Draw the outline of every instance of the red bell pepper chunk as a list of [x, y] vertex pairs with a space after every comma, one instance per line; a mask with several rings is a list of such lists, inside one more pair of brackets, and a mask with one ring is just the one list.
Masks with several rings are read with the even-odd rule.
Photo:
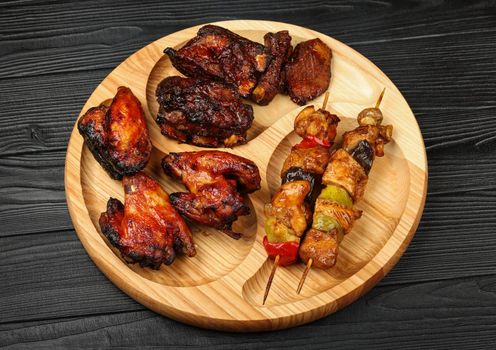
[[295, 146], [296, 148], [305, 149], [316, 147], [318, 145], [320, 145], [328, 148], [332, 146], [332, 143], [327, 141], [322, 140], [313, 136], [306, 136], [302, 141]]
[[278, 255], [280, 256], [279, 261], [279, 265], [286, 266], [296, 262], [298, 258], [299, 242], [293, 241], [284, 242], [280, 243], [270, 243], [265, 235], [263, 239], [263, 244], [266, 251], [269, 257], [273, 259]]

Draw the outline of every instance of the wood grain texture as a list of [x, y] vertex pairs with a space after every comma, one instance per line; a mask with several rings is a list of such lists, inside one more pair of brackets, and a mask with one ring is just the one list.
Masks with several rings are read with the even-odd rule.
[[[414, 111], [425, 139], [429, 161], [429, 193], [423, 219], [414, 240], [398, 264], [380, 285], [394, 286], [466, 276], [466, 281], [476, 281], [475, 276], [493, 273], [496, 262], [494, 230], [495, 188], [496, 104], [494, 98], [496, 76], [493, 72], [496, 55], [494, 25], [496, 14], [494, 1], [421, 1], [331, 1], [282, 2], [275, 3], [236, 1], [147, 2], [143, 5], [122, 0], [117, 11], [114, 3], [98, 1], [64, 2], [42, 1], [9, 1], [0, 3], [0, 45], [2, 49], [0, 80], [0, 238], [0, 247], [3, 265], [0, 280], [5, 277], [18, 289], [0, 286], [0, 298], [9, 298], [10, 304], [3, 304], [0, 320], [9, 330], [0, 339], [14, 334], [8, 344], [21, 343], [36, 339], [61, 338], [52, 340], [62, 344], [68, 333], [51, 333], [40, 325], [50, 323], [49, 330], [63, 327], [67, 320], [56, 316], [72, 317], [72, 334], [80, 333], [79, 344], [91, 341], [95, 333], [86, 333], [95, 318], [112, 316], [84, 316], [142, 309], [104, 278], [89, 259], [72, 231], [66, 231], [70, 226], [62, 189], [64, 152], [73, 123], [85, 100], [103, 78], [120, 62], [139, 48], [168, 33], [195, 24], [230, 18], [255, 18], [277, 20], [306, 26], [332, 36], [352, 46], [377, 64], [398, 86]], [[277, 333], [277, 338], [262, 334], [234, 336], [199, 330], [156, 316], [160, 332], [146, 332], [147, 327], [120, 319], [120, 331], [112, 332], [112, 325], [100, 331], [102, 344], [118, 341], [119, 337], [149, 345], [178, 345], [219, 344], [226, 348], [244, 348], [264, 345], [305, 348], [328, 347], [339, 336], [339, 347], [350, 348], [371, 344], [376, 348], [389, 339], [406, 348], [415, 348], [417, 344], [435, 348], [494, 348], [495, 332], [489, 328], [495, 322], [471, 308], [463, 308], [463, 316], [439, 319], [437, 312], [447, 315], [453, 308], [441, 297], [431, 304], [432, 316], [411, 323], [406, 314], [412, 310], [394, 298], [390, 308], [369, 310], [362, 299], [339, 313], [307, 326]], [[407, 295], [408, 300], [422, 302], [430, 297], [427, 289]], [[467, 284], [456, 284], [460, 293], [471, 295]], [[26, 250], [37, 253], [16, 266]], [[367, 322], [368, 317], [379, 313], [382, 321]], [[92, 282], [82, 292], [79, 280]], [[42, 263], [45, 255], [51, 256], [49, 265]], [[36, 169], [42, 169], [39, 183]], [[70, 303], [57, 302], [69, 297]]]

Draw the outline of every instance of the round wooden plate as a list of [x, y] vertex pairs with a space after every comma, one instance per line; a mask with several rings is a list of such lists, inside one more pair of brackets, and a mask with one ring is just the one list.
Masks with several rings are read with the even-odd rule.
[[[414, 116], [407, 103], [393, 83], [370, 61], [346, 45], [320, 33], [294, 25], [265, 21], [237, 20], [216, 23], [252, 40], [262, 42], [264, 33], [288, 29], [294, 43], [318, 37], [329, 45], [333, 50], [332, 71], [328, 109], [340, 116], [339, 134], [356, 126], [356, 116], [363, 108], [372, 106], [385, 86], [386, 92], [381, 108], [385, 117], [384, 124], [394, 124], [393, 142], [385, 147], [386, 156], [377, 159], [371, 172], [364, 199], [357, 206], [365, 212], [342, 242], [337, 265], [328, 271], [312, 269], [300, 295], [294, 291], [305, 266], [301, 263], [278, 269], [267, 303], [262, 305], [264, 288], [272, 265], [262, 246], [264, 220], [263, 207], [280, 184], [280, 168], [291, 147], [299, 138], [293, 132], [293, 120], [301, 108], [280, 94], [266, 107], [254, 105], [255, 122], [249, 133], [249, 142], [245, 145], [225, 150], [256, 161], [262, 176], [262, 190], [250, 195], [251, 215], [239, 219], [234, 228], [244, 232], [244, 237], [237, 241], [218, 231], [194, 224], [190, 224], [197, 247], [197, 256], [193, 258], [180, 257], [170, 266], [163, 266], [157, 271], [125, 263], [100, 232], [98, 219], [110, 196], [123, 200], [124, 195], [121, 183], [110, 178], [92, 156], [75, 126], [68, 146], [65, 169], [65, 187], [69, 211], [78, 236], [91, 258], [109, 279], [128, 295], [154, 311], [180, 321], [205, 328], [235, 331], [265, 331], [295, 326], [323, 317], [351, 303], [378, 283], [399, 259], [415, 233], [424, 207], [427, 184], [426, 155], [422, 137]], [[162, 51], [168, 46], [178, 48], [195, 35], [200, 25], [171, 34], [148, 45], [131, 56], [110, 73], [91, 95], [80, 113], [114, 96], [119, 85], [129, 86], [140, 100], [146, 115], [154, 149], [151, 160], [144, 171], [160, 182], [169, 193], [184, 190], [181, 184], [167, 177], [160, 168], [160, 161], [165, 153], [195, 150], [199, 147], [178, 143], [163, 136], [154, 121], [158, 108], [155, 98], [156, 85], [166, 76], [178, 74]], [[322, 96], [311, 102], [320, 107], [323, 101]]]

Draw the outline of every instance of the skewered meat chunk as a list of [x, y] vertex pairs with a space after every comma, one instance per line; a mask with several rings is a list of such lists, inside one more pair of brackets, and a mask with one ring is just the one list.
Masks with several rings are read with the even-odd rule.
[[265, 71], [271, 59], [264, 46], [240, 36], [224, 28], [213, 25], [206, 25], [199, 29], [197, 36], [188, 41], [179, 51], [169, 47], [163, 50], [169, 57], [174, 67], [182, 73], [190, 77], [201, 78], [212, 78], [222, 80], [235, 86], [241, 96], [248, 97], [257, 83], [257, 73]]
[[[284, 236], [282, 241], [290, 240], [289, 236], [293, 236], [300, 237], [304, 232], [311, 219], [311, 212], [310, 207], [305, 200], [311, 189], [309, 181], [299, 180], [282, 184], [278, 191], [274, 195], [271, 202], [265, 205], [265, 213], [267, 217], [273, 217], [277, 220], [273, 222], [266, 222], [266, 225], [272, 225], [272, 231]], [[281, 229], [289, 228], [291, 232], [280, 232], [279, 224], [282, 224]]]
[[308, 148], [303, 148], [293, 147], [290, 154], [289, 154], [284, 163], [281, 172], [282, 177], [290, 168], [295, 167], [300, 168], [305, 171], [316, 174], [323, 174], [330, 157], [329, 148], [318, 145], [314, 146], [316, 147]]
[[236, 239], [240, 238], [240, 234], [232, 231], [232, 224], [239, 216], [248, 215], [250, 211], [244, 200], [242, 193], [250, 193], [259, 189], [261, 180], [258, 168], [252, 161], [226, 152], [216, 151], [198, 151], [195, 152], [170, 153], [163, 158], [162, 165], [165, 173], [182, 181], [190, 193], [174, 193], [170, 195], [172, 205], [183, 215], [192, 220], [221, 230], [230, 236]]
[[173, 76], [165, 78], [158, 86], [156, 93], [157, 99], [160, 106], [156, 122], [160, 127], [163, 134], [180, 141], [200, 146], [213, 147], [225, 146], [230, 147], [246, 142], [246, 132], [251, 127], [253, 119], [253, 110], [251, 106], [243, 103], [238, 94], [231, 86], [218, 82]]
[[307, 231], [304, 239], [300, 246], [299, 253], [301, 259], [305, 262], [312, 258], [313, 262], [312, 265], [317, 268], [322, 269], [326, 269], [335, 265], [337, 259], [339, 247], [339, 236], [336, 228], [329, 232], [325, 232], [312, 228]]
[[348, 233], [351, 229], [354, 222], [361, 217], [362, 211], [351, 208], [348, 208], [338, 204], [330, 200], [318, 198], [316, 204], [316, 208], [318, 208], [318, 212], [332, 218], [336, 219], [343, 230], [344, 234]]
[[140, 103], [128, 87], [119, 87], [117, 93], [109, 107], [102, 105], [90, 109], [78, 120], [78, 129], [95, 158], [113, 179], [120, 179], [125, 175], [131, 175], [144, 168], [150, 157], [152, 145], [149, 136], [145, 117]]
[[363, 140], [368, 142], [374, 149], [375, 155], [380, 157], [384, 155], [384, 151], [383, 149], [384, 145], [391, 141], [392, 137], [392, 125], [363, 125], [351, 131], [343, 133], [343, 149], [349, 152], [358, 146], [359, 143]]
[[322, 180], [324, 184], [336, 184], [342, 186], [348, 192], [355, 202], [362, 198], [368, 178], [364, 170], [353, 158], [348, 152], [341, 148], [332, 154], [331, 159], [324, 173]]
[[311, 136], [328, 144], [337, 137], [336, 136], [337, 125], [340, 121], [339, 117], [323, 109], [315, 110], [315, 106], [307, 106], [297, 116], [294, 123], [294, 128], [296, 133], [303, 138]]
[[283, 67], [292, 51], [291, 41], [291, 37], [287, 31], [281, 31], [276, 33], [267, 33], [264, 37], [264, 42], [268, 52], [272, 55], [272, 59], [266, 70], [262, 75], [258, 81], [258, 83], [252, 93], [251, 99], [259, 105], [268, 105], [279, 91], [282, 85], [281, 74]]
[[108, 239], [112, 245], [119, 249], [124, 259], [130, 263], [139, 262], [142, 267], [150, 267], [154, 269], [159, 269], [162, 263], [168, 265], [174, 261], [177, 252], [193, 257], [196, 253], [189, 228], [181, 217], [171, 205], [167, 194], [155, 180], [140, 172], [132, 176], [124, 176], [123, 181], [125, 196], [125, 205], [115, 198], [110, 198], [107, 204], [107, 210], [101, 214], [99, 221], [102, 232]]
[[285, 68], [285, 72], [286, 86], [290, 97], [292, 101], [300, 105], [304, 105], [309, 101], [319, 96], [327, 90], [329, 86], [331, 74], [330, 68], [332, 55], [331, 49], [323, 42], [317, 38], [297, 44]]

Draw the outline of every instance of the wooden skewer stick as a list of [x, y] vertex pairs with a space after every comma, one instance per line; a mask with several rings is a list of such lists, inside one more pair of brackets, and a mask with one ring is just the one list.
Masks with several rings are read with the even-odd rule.
[[381, 93], [376, 103], [375, 108], [379, 108], [380, 105], [382, 101], [386, 88], [384, 86], [384, 88]]
[[312, 265], [314, 259], [310, 258], [307, 263], [303, 274], [300, 280], [299, 284], [297, 288], [297, 294], [300, 294], [301, 290]]
[[267, 282], [263, 300], [263, 305], [264, 305], [270, 290], [275, 273], [279, 263], [280, 255], [277, 255], [274, 262], [271, 273]]
[[[275, 259], [273, 267], [267, 283], [264, 295], [263, 301], [263, 305], [264, 305], [269, 293], [276, 270], [277, 270], [278, 264], [280, 257], [278, 254]], [[322, 109], [326, 109], [328, 101], [329, 96], [330, 94], [328, 90], [325, 95], [323, 104]], [[308, 269], [310, 268], [312, 261], [312, 259], [310, 259], [310, 265], [306, 267]], [[307, 270], [304, 276], [305, 276], [305, 278], [308, 271]], [[302, 285], [302, 282], [299, 283]], [[301, 289], [301, 287], [298, 288]]]
[[328, 99], [330, 94], [328, 90], [325, 95], [323, 104], [322, 109], [324, 109], [325, 110], [327, 106]]
[[[303, 286], [307, 276], [311, 268], [313, 261], [312, 257], [307, 261], [306, 267], [300, 280], [296, 291], [298, 295], [300, 293]], [[384, 87], [376, 103], [375, 108], [379, 108], [380, 105], [382, 101], [386, 88]], [[327, 92], [325, 98], [323, 106], [323, 109], [325, 109], [327, 103], [328, 95], [329, 97], [329, 92]]]

